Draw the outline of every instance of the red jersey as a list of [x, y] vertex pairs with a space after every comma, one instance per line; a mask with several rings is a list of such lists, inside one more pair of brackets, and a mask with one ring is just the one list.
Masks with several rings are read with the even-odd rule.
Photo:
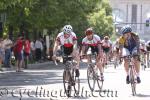
[[16, 46], [16, 51], [17, 53], [21, 53], [21, 52], [23, 48], [23, 42], [20, 38], [19, 40], [18, 38]]
[[24, 49], [24, 50], [26, 53], [30, 53], [30, 44], [29, 40], [25, 40]]

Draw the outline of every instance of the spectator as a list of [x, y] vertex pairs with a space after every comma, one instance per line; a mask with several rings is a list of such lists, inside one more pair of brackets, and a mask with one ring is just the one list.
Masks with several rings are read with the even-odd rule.
[[30, 43], [31, 52], [30, 55], [32, 61], [35, 61], [35, 41], [32, 40]]
[[0, 71], [4, 71], [2, 69], [2, 64], [4, 60], [5, 52], [4, 51], [3, 40], [4, 39], [0, 38]]
[[35, 43], [35, 49], [36, 61], [37, 61], [41, 60], [41, 57], [43, 48], [42, 41], [41, 43], [40, 39], [37, 39]]
[[11, 53], [12, 41], [8, 38], [7, 34], [4, 38], [5, 38], [4, 43], [3, 41], [4, 45], [5, 53], [4, 66], [8, 68], [10, 68], [10, 63]]
[[28, 38], [26, 38], [24, 42], [24, 51], [25, 63], [25, 69], [27, 69], [27, 65], [29, 60], [30, 50], [30, 42]]
[[14, 48], [14, 52], [17, 63], [16, 68], [17, 66], [16, 71], [17, 72], [23, 72], [21, 70], [23, 57], [22, 53], [23, 51], [23, 39], [22, 41], [23, 37], [20, 35], [19, 35], [17, 40], [15, 44], [13, 45], [15, 45]]

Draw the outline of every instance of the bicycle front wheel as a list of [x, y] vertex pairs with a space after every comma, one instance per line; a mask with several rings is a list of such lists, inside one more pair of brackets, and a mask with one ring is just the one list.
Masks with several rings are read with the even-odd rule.
[[73, 79], [72, 77], [74, 85], [75, 96], [78, 96], [80, 91], [80, 81], [79, 77], [74, 76], [76, 75], [75, 70], [73, 70], [73, 77], [72, 75]]
[[89, 87], [91, 91], [94, 91], [95, 87], [95, 81], [96, 83], [95, 77], [95, 73], [93, 67], [94, 66], [89, 66], [87, 70], [87, 78]]
[[99, 79], [98, 76], [102, 77], [104, 76], [98, 75], [97, 76], [97, 83], [100, 90], [101, 92], [102, 89], [104, 80]]
[[69, 70], [64, 70], [63, 75], [63, 80], [65, 95], [66, 93], [67, 97], [71, 97], [72, 88], [71, 84], [70, 80], [71, 82], [71, 74]]
[[134, 73], [133, 68], [130, 68], [129, 72], [130, 70], [130, 80], [132, 92], [132, 95], [135, 96], [136, 94], [136, 83], [135, 79], [134, 75], [135, 77]]

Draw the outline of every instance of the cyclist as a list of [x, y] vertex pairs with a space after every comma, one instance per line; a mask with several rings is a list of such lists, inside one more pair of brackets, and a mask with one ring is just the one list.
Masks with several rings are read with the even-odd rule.
[[99, 76], [99, 79], [103, 81], [104, 79], [103, 73], [103, 69], [102, 65], [100, 61], [100, 57], [102, 57], [102, 56], [101, 41], [99, 36], [95, 34], [94, 33], [92, 28], [87, 28], [89, 29], [86, 29], [85, 33], [86, 37], [84, 39], [83, 37], [82, 44], [82, 48], [81, 55], [85, 55], [89, 48], [91, 48], [92, 53], [96, 53], [95, 52], [98, 54], [96, 58], [97, 61], [96, 62], [97, 68], [99, 68], [100, 74], [102, 76]]
[[[133, 33], [131, 27], [128, 25], [126, 25], [122, 27], [121, 30], [120, 34], [121, 34], [120, 38], [119, 39], [119, 45], [120, 53], [122, 56], [126, 56], [132, 54], [136, 55], [134, 56], [134, 60], [135, 68], [137, 75], [136, 73], [137, 77], [137, 83], [140, 83], [141, 81], [140, 76], [139, 78], [140, 68], [140, 59], [139, 55], [138, 55], [140, 51], [139, 48], [140, 47], [139, 36], [135, 33]], [[129, 74], [128, 61], [125, 57], [124, 59], [124, 65], [126, 73], [127, 73], [126, 82], [128, 84], [130, 83]]]
[[145, 40], [140, 40], [140, 51], [141, 57], [145, 65], [146, 61], [146, 51], [147, 53], [146, 49], [146, 45]]
[[105, 36], [101, 43], [102, 43], [102, 47], [104, 54], [105, 52], [106, 58], [105, 64], [107, 65], [107, 61], [111, 59], [109, 58], [113, 57], [111, 56], [112, 54], [111, 55], [112, 51], [112, 43], [109, 38], [108, 36]]
[[147, 54], [147, 62], [149, 68], [149, 63], [150, 59], [149, 61], [150, 51], [150, 40], [146, 42], [146, 46]]
[[79, 60], [80, 60], [78, 55], [79, 55], [78, 49], [77, 46], [77, 39], [76, 35], [73, 31], [73, 29], [71, 25], [65, 25], [62, 30], [62, 32], [61, 32], [57, 35], [56, 40], [54, 45], [53, 54], [53, 60], [57, 59], [56, 58], [56, 54], [58, 49], [60, 49], [57, 47], [61, 46], [62, 49], [64, 54], [67, 55], [72, 55], [72, 57], [75, 58], [73, 59], [77, 61], [77, 64], [75, 72], [76, 72], [76, 77], [79, 77]]

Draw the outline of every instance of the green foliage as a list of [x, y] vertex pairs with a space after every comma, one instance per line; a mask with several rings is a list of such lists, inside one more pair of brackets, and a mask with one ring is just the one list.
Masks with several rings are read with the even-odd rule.
[[95, 32], [101, 36], [108, 35], [110, 36], [113, 32], [113, 24], [112, 24], [113, 22], [111, 14], [111, 10], [108, 4], [108, 3], [105, 2], [105, 0], [102, 2], [102, 7], [100, 8], [101, 9], [95, 12], [92, 12], [89, 16], [89, 23], [95, 30]]
[[0, 12], [4, 11], [7, 15], [7, 19], [5, 23], [5, 27], [8, 29], [7, 27], [12, 26], [14, 32], [28, 31], [33, 33], [38, 32], [42, 32], [43, 29], [48, 29], [50, 34], [58, 34], [55, 32], [59, 32], [59, 31], [65, 24], [69, 24], [72, 25], [75, 32], [79, 38], [83, 37], [84, 35], [84, 30], [89, 27], [94, 27], [96, 33], [101, 34], [99, 35], [107, 34], [111, 34], [113, 30], [112, 25], [111, 7], [109, 5], [108, 0], [1, 0], [0, 3]]

